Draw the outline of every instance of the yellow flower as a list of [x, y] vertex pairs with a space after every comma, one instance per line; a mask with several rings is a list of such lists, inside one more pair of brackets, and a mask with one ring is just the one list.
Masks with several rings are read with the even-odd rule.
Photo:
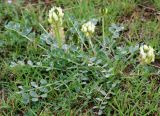
[[49, 9], [49, 18], [48, 19], [49, 23], [54, 24], [58, 23], [61, 24], [62, 24], [62, 19], [64, 15], [63, 10], [62, 12], [62, 8], [58, 7], [53, 7], [53, 9], [52, 7], [50, 11]]
[[155, 57], [154, 50], [151, 46], [144, 45], [140, 47], [140, 62], [143, 64], [150, 64], [150, 63], [155, 61]]
[[83, 24], [81, 28], [81, 31], [88, 37], [92, 35], [95, 31], [95, 27], [94, 22], [93, 24], [90, 20], [89, 22]]

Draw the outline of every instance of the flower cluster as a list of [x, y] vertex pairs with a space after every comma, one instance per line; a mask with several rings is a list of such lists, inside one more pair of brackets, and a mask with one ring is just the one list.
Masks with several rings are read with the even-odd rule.
[[63, 10], [62, 12], [62, 8], [58, 7], [53, 7], [53, 9], [52, 7], [50, 11], [49, 9], [49, 20], [48, 18], [49, 23], [54, 24], [58, 23], [61, 24], [62, 24], [62, 19], [64, 15]]
[[92, 35], [94, 33], [95, 29], [95, 24], [90, 21], [82, 25], [81, 31], [85, 33], [84, 34], [88, 37]]
[[155, 58], [154, 49], [150, 46], [144, 45], [140, 47], [140, 60], [142, 64], [151, 64], [149, 63], [154, 62]]

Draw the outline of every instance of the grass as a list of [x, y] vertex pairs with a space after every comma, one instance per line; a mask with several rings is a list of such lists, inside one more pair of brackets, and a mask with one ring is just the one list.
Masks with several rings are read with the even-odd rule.
[[[21, 0], [11, 4], [0, 2], [0, 88], [0, 115], [8, 116], [21, 115], [38, 115], [42, 116], [59, 115], [114, 115], [126, 116], [131, 115], [159, 115], [160, 110], [159, 99], [160, 94], [159, 90], [159, 59], [160, 55], [159, 48], [159, 39], [160, 35], [159, 24], [159, 12], [160, 6], [158, 0], [145, 1], [137, 0], [56, 0], [47, 5], [43, 2], [33, 3], [29, 2], [25, 4]], [[62, 49], [55, 47], [55, 44], [52, 33], [53, 30], [51, 26], [48, 22], [48, 11], [53, 6], [61, 6], [63, 9], [65, 14], [63, 23], [64, 33], [62, 30], [60, 35], [65, 36], [65, 43]], [[142, 44], [146, 44], [151, 46], [155, 49], [156, 59], [154, 63], [147, 65], [141, 65], [138, 60], [139, 52], [139, 46]], [[97, 19], [96, 31], [92, 39], [91, 37], [96, 55], [88, 44], [88, 42], [82, 32], [80, 31], [81, 25], [85, 22], [93, 19]], [[108, 8], [108, 13], [103, 16], [104, 21], [102, 24], [102, 15], [100, 12], [103, 8]], [[116, 30], [122, 27], [125, 27], [118, 32], [119, 36], [115, 37], [117, 33], [109, 30], [114, 28], [113, 24], [114, 22]]]

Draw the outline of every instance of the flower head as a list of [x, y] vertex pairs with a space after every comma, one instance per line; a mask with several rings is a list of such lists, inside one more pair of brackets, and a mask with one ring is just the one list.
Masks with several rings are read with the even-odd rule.
[[62, 24], [62, 19], [64, 15], [63, 10], [62, 12], [62, 8], [58, 7], [53, 7], [53, 9], [52, 7], [50, 11], [49, 9], [49, 18], [48, 19], [49, 23], [53, 24], [57, 23]]
[[140, 47], [140, 60], [142, 64], [151, 64], [149, 63], [154, 62], [155, 58], [154, 49], [150, 46], [144, 45]]
[[94, 33], [95, 29], [95, 24], [90, 21], [82, 25], [81, 31], [88, 37], [92, 35]]

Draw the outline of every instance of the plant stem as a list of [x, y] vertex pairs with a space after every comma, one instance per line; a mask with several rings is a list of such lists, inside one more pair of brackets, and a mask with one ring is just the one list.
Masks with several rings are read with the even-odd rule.
[[91, 40], [91, 37], [88, 37], [90, 47], [91, 47], [94, 54], [96, 54], [96, 51], [94, 49], [93, 44]]
[[105, 50], [105, 33], [104, 29], [105, 31], [104, 26], [104, 15], [102, 18], [102, 33], [103, 43], [103, 47]]
[[55, 30], [56, 38], [59, 48], [62, 48], [62, 39], [60, 35], [60, 30], [58, 24], [55, 25]]

